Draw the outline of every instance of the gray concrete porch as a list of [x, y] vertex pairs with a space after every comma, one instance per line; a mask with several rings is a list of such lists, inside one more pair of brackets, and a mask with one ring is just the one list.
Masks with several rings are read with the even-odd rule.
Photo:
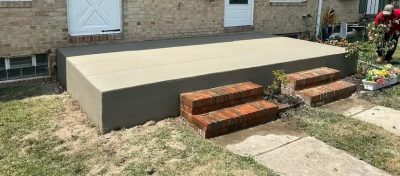
[[160, 120], [170, 117], [179, 116], [179, 94], [192, 91], [246, 81], [250, 81], [264, 85], [270, 84], [273, 79], [272, 70], [284, 69], [287, 73], [325, 66], [340, 70], [346, 76], [356, 72], [356, 61], [345, 59], [345, 49], [311, 42], [282, 37], [275, 37], [257, 33], [192, 38], [176, 39], [115, 44], [62, 48], [57, 51], [58, 79], [79, 103], [90, 119], [98, 126], [100, 131], [104, 133], [112, 130], [141, 124], [151, 120]]

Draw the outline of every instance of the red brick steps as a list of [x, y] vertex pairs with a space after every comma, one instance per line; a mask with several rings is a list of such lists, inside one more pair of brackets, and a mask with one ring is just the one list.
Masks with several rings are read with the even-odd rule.
[[319, 106], [351, 96], [356, 90], [356, 85], [345, 81], [340, 81], [340, 71], [331, 68], [323, 67], [310, 70], [299, 72], [293, 73], [288, 75], [289, 81], [287, 85], [282, 87], [282, 93], [287, 95], [298, 96], [304, 100], [307, 105], [314, 106]]
[[249, 82], [241, 83], [193, 92], [181, 94], [181, 115], [205, 138], [210, 138], [248, 127], [264, 123], [275, 118], [278, 111], [278, 107], [270, 102], [263, 100], [264, 89], [262, 86]]
[[356, 91], [357, 87], [355, 84], [344, 81], [337, 81], [335, 82], [334, 82], [319, 86], [311, 88], [301, 90], [299, 93], [300, 97], [302, 97], [306, 104], [314, 106], [318, 106], [322, 105], [341, 99], [347, 98], [349, 97]]
[[194, 116], [194, 124], [200, 134], [205, 138], [209, 138], [224, 134], [241, 129], [252, 126], [258, 125], [275, 119], [276, 115], [278, 111], [278, 106], [269, 102], [264, 100], [261, 100], [232, 107], [210, 112], [205, 114], [199, 115]]

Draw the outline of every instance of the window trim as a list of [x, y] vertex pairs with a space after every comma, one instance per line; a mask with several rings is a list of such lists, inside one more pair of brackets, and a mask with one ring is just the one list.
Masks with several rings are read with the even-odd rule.
[[[13, 68], [11, 68], [11, 64], [10, 60], [11, 60], [14, 58], [19, 58], [17, 57], [13, 57], [11, 58], [7, 57], [3, 57], [5, 64], [5, 70], [3, 71], [6, 71], [6, 79], [3, 81], [16, 80], [28, 78], [32, 78], [36, 77], [43, 76], [44, 72], [42, 73], [37, 73], [38, 66], [39, 67], [41, 67], [46, 66], [48, 71], [49, 70], [50, 70], [49, 64], [47, 62], [47, 67], [45, 64], [37, 64], [36, 55], [31, 55], [32, 66], [30, 67]], [[31, 68], [31, 67], [35, 67], [35, 70], [33, 76], [31, 75], [22, 75], [22, 72], [21, 73], [18, 77], [14, 79], [10, 79], [9, 72], [9, 70], [19, 69], [23, 70], [21, 69]], [[29, 57], [27, 56], [20, 56], [23, 57]], [[47, 75], [51, 74], [49, 73], [45, 74]], [[48, 57], [47, 60], [48, 62]]]

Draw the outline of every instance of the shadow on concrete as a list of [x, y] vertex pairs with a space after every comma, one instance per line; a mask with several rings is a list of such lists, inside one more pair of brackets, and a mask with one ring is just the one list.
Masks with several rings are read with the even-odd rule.
[[215, 43], [232, 42], [236, 41], [254, 39], [266, 38], [275, 37], [271, 35], [267, 35], [263, 33], [246, 33], [244, 34], [238, 34], [220, 35], [197, 37], [184, 38], [174, 39], [154, 40], [150, 41], [144, 41], [121, 43], [103, 44], [88, 46], [69, 47], [63, 48], [58, 49], [60, 53], [67, 57], [71, 57], [75, 56], [95, 54], [117, 52], [125, 51], [144, 50], [174, 47], [195, 45], [210, 44]]

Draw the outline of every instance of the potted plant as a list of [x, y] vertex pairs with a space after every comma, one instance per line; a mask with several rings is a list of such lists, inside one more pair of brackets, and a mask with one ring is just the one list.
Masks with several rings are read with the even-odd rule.
[[397, 83], [398, 79], [398, 74], [394, 73], [396, 72], [392, 65], [387, 65], [385, 66], [384, 66], [380, 69], [373, 69], [369, 71], [368, 72], [365, 79], [363, 81], [364, 88], [367, 90], [375, 90], [392, 85]]

